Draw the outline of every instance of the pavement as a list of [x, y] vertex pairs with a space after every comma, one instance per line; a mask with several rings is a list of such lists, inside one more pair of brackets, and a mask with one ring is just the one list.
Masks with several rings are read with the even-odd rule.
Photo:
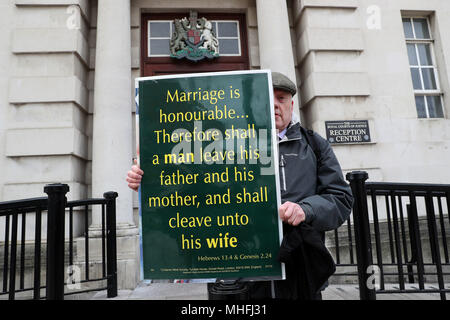
[[[208, 300], [207, 289], [207, 285], [203, 283], [141, 283], [133, 290], [119, 290], [117, 297], [110, 299], [113, 300]], [[327, 287], [322, 293], [323, 300], [359, 300], [359, 290], [357, 285], [347, 284], [338, 284]], [[377, 300], [440, 300], [440, 295], [437, 293], [416, 293], [400, 294], [395, 293], [391, 294], [377, 294]], [[90, 300], [103, 300], [107, 299], [106, 290], [95, 293]], [[417, 285], [407, 285], [407, 289], [417, 289]], [[436, 284], [432, 284], [427, 286], [431, 289], [438, 289]], [[390, 286], [391, 289], [399, 289], [395, 285]], [[447, 292], [447, 299], [450, 299], [450, 294]], [[449, 285], [445, 286], [450, 289]]]

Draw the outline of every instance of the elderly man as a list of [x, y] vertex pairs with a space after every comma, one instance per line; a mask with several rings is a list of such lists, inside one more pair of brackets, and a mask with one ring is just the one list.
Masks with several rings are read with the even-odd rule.
[[[282, 204], [279, 209], [279, 215], [283, 223], [283, 241], [280, 251], [280, 260], [286, 262], [286, 280], [249, 282], [249, 295], [251, 299], [277, 298], [288, 299], [321, 299], [320, 289], [326, 283], [326, 279], [334, 270], [334, 262], [331, 269], [321, 265], [332, 260], [324, 245], [324, 232], [338, 228], [350, 215], [353, 199], [349, 185], [344, 180], [341, 168], [329, 143], [317, 134], [302, 128], [299, 122], [293, 122], [293, 97], [297, 91], [294, 83], [284, 75], [276, 72], [272, 72], [275, 114], [275, 122], [279, 137], [280, 173], [280, 180]], [[135, 164], [128, 173], [127, 179], [129, 187], [137, 191], [144, 172]]]

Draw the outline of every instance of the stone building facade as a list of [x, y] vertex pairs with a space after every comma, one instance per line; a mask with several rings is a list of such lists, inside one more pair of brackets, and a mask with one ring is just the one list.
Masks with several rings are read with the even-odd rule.
[[[370, 141], [334, 144], [333, 148], [345, 172], [356, 170], [367, 170], [371, 181], [450, 183], [450, 81], [450, 2], [443, 0], [228, 0], [170, 0], [8, 0], [0, 2], [0, 201], [42, 196], [44, 184], [55, 182], [67, 183], [70, 187], [69, 200], [100, 196], [106, 191], [113, 190], [119, 193], [117, 212], [120, 287], [133, 287], [139, 279], [139, 257], [137, 197], [126, 185], [125, 176], [136, 153], [134, 139], [134, 78], [166, 73], [246, 69], [267, 69], [283, 72], [296, 82], [299, 90], [294, 108], [304, 125], [326, 136], [326, 121], [364, 120], [370, 130]], [[151, 24], [188, 16], [191, 9], [226, 28], [226, 22], [239, 31], [222, 38], [223, 56], [212, 62], [171, 62], [165, 50], [168, 36], [148, 33]], [[90, 224], [93, 231], [99, 226], [100, 216], [94, 210]], [[0, 218], [0, 242], [3, 237], [3, 222]], [[30, 240], [33, 235], [30, 225]]]

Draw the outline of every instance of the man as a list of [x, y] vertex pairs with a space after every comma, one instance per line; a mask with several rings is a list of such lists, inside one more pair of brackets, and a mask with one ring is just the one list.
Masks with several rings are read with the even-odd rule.
[[[301, 274], [306, 270], [312, 273], [321, 268], [320, 261], [302, 261], [298, 264], [300, 248], [303, 255], [299, 260], [305, 260], [305, 254], [310, 260], [319, 259], [328, 253], [324, 245], [324, 232], [338, 228], [350, 215], [353, 199], [350, 187], [345, 181], [339, 164], [329, 143], [317, 134], [303, 130], [298, 122], [293, 121], [293, 97], [297, 91], [294, 83], [281, 73], [272, 72], [275, 114], [275, 122], [279, 137], [280, 171], [280, 180], [282, 204], [279, 209], [279, 215], [283, 223], [284, 240], [279, 252], [284, 253], [292, 249], [293, 254], [292, 263], [286, 263], [286, 280], [249, 282], [250, 299], [278, 298], [289, 299], [321, 299], [320, 291], [315, 289], [312, 295], [306, 294], [303, 286], [312, 286], [311, 279], [317, 279], [312, 275]], [[144, 172], [135, 164], [128, 173], [127, 179], [129, 187], [137, 191]], [[311, 248], [318, 245], [318, 254], [308, 252]], [[325, 283], [326, 279], [318, 285], [318, 289]], [[313, 243], [304, 245], [308, 241]], [[319, 263], [318, 267], [312, 263]], [[296, 239], [301, 239], [299, 244]], [[318, 239], [320, 243], [314, 243]]]
[[[328, 253], [324, 245], [324, 232], [338, 228], [350, 215], [353, 200], [351, 189], [344, 179], [341, 168], [329, 143], [317, 134], [312, 132], [308, 133], [300, 127], [300, 123], [293, 120], [293, 97], [297, 91], [294, 83], [281, 73], [272, 72], [272, 77], [274, 93], [275, 123], [278, 131], [280, 164], [280, 181], [282, 204], [279, 209], [279, 214], [283, 224], [283, 243], [281, 249], [290, 244], [296, 246], [291, 241], [298, 235], [294, 233], [300, 230], [302, 241], [314, 241], [314, 232], [317, 233], [322, 246], [322, 256]], [[256, 298], [321, 299], [320, 289], [314, 296], [306, 294], [302, 287], [307, 284], [311, 285], [308, 278], [315, 278], [310, 275], [301, 275], [303, 271], [315, 272], [322, 267], [319, 261], [309, 269], [297, 264], [286, 264], [286, 281], [260, 282], [250, 283], [250, 297]], [[321, 258], [314, 253], [308, 257]], [[323, 283], [319, 283], [318, 288], [322, 287]]]

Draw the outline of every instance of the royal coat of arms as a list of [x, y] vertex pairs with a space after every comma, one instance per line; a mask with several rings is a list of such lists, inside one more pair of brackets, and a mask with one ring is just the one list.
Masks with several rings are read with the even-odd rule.
[[171, 57], [180, 59], [182, 58], [186, 58], [193, 61], [198, 61], [208, 57], [210, 59], [219, 57], [218, 48], [218, 41], [212, 29], [212, 23], [205, 18], [197, 18], [197, 12], [191, 11], [189, 18], [175, 19], [174, 22], [174, 30], [170, 42]]

